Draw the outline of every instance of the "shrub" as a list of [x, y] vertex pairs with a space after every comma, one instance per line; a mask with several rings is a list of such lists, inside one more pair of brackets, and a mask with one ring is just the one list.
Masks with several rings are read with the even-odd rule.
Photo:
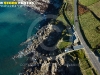
[[83, 59], [85, 56], [84, 52], [82, 51], [84, 50], [78, 50], [80, 51], [75, 51], [76, 56], [81, 59]]
[[100, 26], [99, 27], [98, 25], [97, 30], [100, 31]]
[[96, 32], [100, 33], [100, 26], [97, 26], [96, 28]]

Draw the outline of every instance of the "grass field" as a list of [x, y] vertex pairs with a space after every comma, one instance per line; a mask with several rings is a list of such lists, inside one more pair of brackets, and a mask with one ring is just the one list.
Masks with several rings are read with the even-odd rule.
[[91, 5], [87, 7], [91, 10], [100, 18], [100, 1], [98, 2], [97, 2], [92, 5]]
[[[100, 33], [97, 33], [96, 31], [96, 27], [99, 26], [100, 26], [100, 21], [96, 19], [99, 19], [96, 17], [100, 17], [100, 7], [99, 3], [100, 5], [100, 0], [79, 0], [81, 4], [86, 6], [92, 11], [93, 11], [96, 16], [94, 17], [92, 13], [90, 12], [88, 12], [80, 16], [79, 17], [81, 28], [81, 32], [82, 30], [83, 37], [85, 37], [85, 41], [89, 43], [92, 48], [96, 48], [96, 44], [97, 46], [100, 42]], [[83, 74], [84, 75], [99, 75], [97, 73], [89, 62], [87, 58], [85, 59], [80, 59], [80, 64], [81, 70]]]
[[80, 61], [82, 64], [81, 63], [81, 68], [84, 70], [90, 68], [90, 67], [89, 63], [87, 59], [80, 59]]
[[79, 4], [80, 3], [83, 5], [88, 6], [97, 2], [100, 1], [100, 0], [79, 0]]
[[66, 4], [65, 13], [69, 20], [72, 25], [74, 22], [74, 0], [67, 0]]
[[95, 18], [94, 17], [90, 12], [87, 12], [87, 13], [80, 16], [79, 17], [80, 23], [86, 38], [93, 49], [94, 48], [95, 48], [98, 43], [99, 45], [100, 41], [100, 33], [97, 33], [95, 29], [96, 29], [96, 27], [100, 25], [100, 21], [99, 21]]

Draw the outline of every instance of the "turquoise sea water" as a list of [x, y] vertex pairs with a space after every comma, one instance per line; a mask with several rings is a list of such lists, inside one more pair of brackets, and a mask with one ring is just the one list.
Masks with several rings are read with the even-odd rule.
[[[23, 59], [17, 59], [16, 62], [18, 63], [13, 62], [15, 61], [11, 59], [12, 56], [16, 54], [16, 53], [22, 49], [22, 46], [19, 45], [27, 39], [27, 35], [28, 29], [33, 21], [38, 17], [41, 16], [41, 15], [37, 13], [32, 10], [29, 11], [28, 9], [24, 8], [10, 8], [6, 7], [8, 8], [0, 8], [0, 75], [18, 75], [18, 74], [22, 69], [23, 67], [20, 66], [21, 63], [25, 62], [23, 57]], [[34, 29], [33, 32], [34, 34], [36, 31], [36, 29]], [[7, 1], [9, 0], [5, 0]]]

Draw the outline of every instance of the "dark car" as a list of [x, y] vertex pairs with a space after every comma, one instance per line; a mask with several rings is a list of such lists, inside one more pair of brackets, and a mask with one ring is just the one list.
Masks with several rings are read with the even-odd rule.
[[75, 20], [75, 22], [78, 22], [78, 20]]

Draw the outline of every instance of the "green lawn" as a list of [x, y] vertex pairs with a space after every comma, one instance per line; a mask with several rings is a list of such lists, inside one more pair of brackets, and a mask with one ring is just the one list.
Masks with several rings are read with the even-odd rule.
[[95, 29], [96, 29], [96, 27], [100, 25], [100, 21], [99, 21], [95, 18], [94, 17], [90, 12], [87, 12], [87, 13], [80, 16], [79, 17], [80, 23], [86, 38], [93, 49], [94, 48], [95, 48], [98, 43], [99, 45], [100, 41], [100, 33], [97, 33]]
[[59, 49], [63, 49], [68, 46], [71, 45], [71, 42], [67, 42], [63, 41], [61, 43], [60, 41], [59, 48]]
[[100, 0], [79, 0], [79, 4], [80, 3], [83, 5], [88, 6], [97, 2], [100, 1]]

